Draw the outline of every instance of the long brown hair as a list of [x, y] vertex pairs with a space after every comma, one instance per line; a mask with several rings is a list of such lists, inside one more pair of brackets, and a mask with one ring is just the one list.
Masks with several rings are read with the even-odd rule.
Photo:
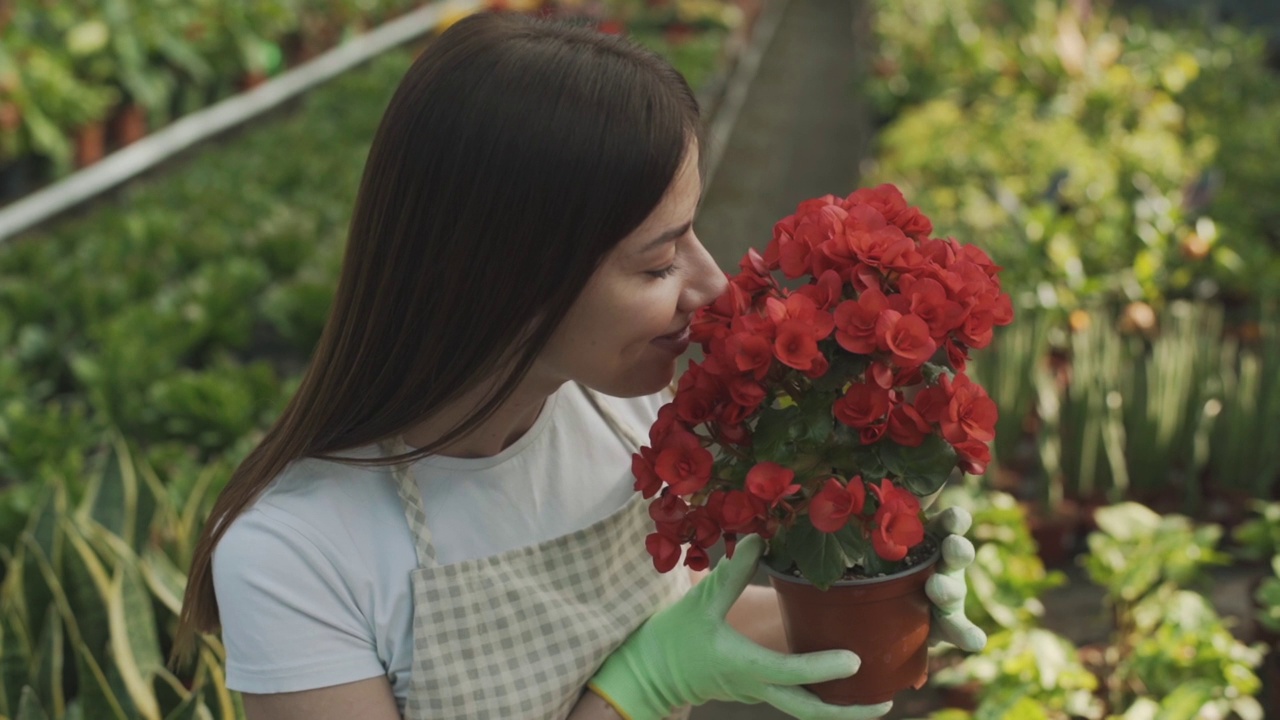
[[471, 414], [432, 444], [384, 462], [428, 456], [482, 423], [513, 391], [606, 254], [654, 210], [672, 181], [698, 128], [698, 105], [684, 79], [663, 60], [620, 37], [514, 15], [479, 14], [460, 21], [429, 45], [400, 82], [374, 138], [353, 212], [343, 266], [331, 312], [303, 380], [280, 417], [239, 466], [216, 501], [194, 554], [172, 658], [182, 662], [194, 651], [195, 632], [216, 630], [220, 624], [211, 571], [213, 550], [227, 528], [290, 463], [304, 457], [326, 458], [388, 438], [430, 417], [485, 379], [507, 375]]

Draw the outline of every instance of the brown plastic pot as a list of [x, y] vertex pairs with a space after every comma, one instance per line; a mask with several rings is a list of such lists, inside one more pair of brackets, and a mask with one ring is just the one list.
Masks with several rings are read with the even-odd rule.
[[104, 157], [106, 145], [106, 127], [104, 122], [96, 121], [81, 126], [77, 131], [74, 138], [76, 167], [82, 168], [97, 162]]
[[777, 572], [765, 565], [771, 584], [778, 592], [789, 649], [794, 654], [836, 649], [852, 650], [861, 660], [861, 667], [853, 677], [805, 686], [826, 703], [839, 705], [876, 704], [892, 700], [896, 693], [909, 688], [920, 689], [928, 677], [928, 640], [932, 606], [925, 592], [925, 583], [934, 573], [940, 553], [936, 552], [929, 560], [905, 571], [884, 577], [840, 581], [824, 592], [806, 580]]
[[144, 107], [135, 103], [130, 103], [121, 107], [113, 119], [112, 132], [115, 141], [118, 147], [125, 147], [145, 137], [148, 131], [148, 112]]

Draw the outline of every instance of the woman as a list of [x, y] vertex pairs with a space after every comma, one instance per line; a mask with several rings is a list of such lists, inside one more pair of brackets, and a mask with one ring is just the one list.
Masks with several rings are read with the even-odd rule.
[[[193, 630], [223, 628], [228, 686], [242, 692], [249, 719], [407, 718], [658, 718], [715, 698], [770, 703], [798, 717], [865, 718], [888, 709], [828, 707], [795, 685], [851, 675], [858, 658], [843, 652], [788, 657], [760, 646], [782, 648], [779, 613], [771, 590], [746, 587], [761, 546], [752, 538], [690, 593], [688, 574], [654, 574], [644, 547], [648, 510], [632, 487], [628, 461], [655, 416], [687, 341], [690, 316], [721, 293], [726, 281], [691, 229], [700, 188], [697, 104], [683, 79], [663, 61], [618, 38], [509, 16], [478, 15], [459, 22], [428, 47], [396, 91], [373, 142], [353, 216], [345, 261], [330, 318], [302, 384], [281, 417], [236, 472], [216, 504], [195, 556], [183, 611], [181, 650], [190, 650]], [[938, 625], [957, 639], [972, 629], [960, 613]], [[939, 594], [954, 610], [965, 590], [960, 579]]]

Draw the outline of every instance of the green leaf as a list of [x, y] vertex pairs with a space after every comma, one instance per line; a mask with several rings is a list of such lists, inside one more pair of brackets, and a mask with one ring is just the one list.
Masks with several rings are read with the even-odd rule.
[[186, 703], [191, 697], [193, 693], [185, 687], [180, 680], [166, 669], [162, 667], [156, 671], [152, 683], [154, 693], [162, 712], [166, 715], [174, 709]]
[[[201, 652], [201, 665], [205, 670], [208, 677], [206, 686], [210, 692], [210, 699], [209, 708], [215, 717], [224, 720], [236, 720], [243, 716], [243, 711], [238, 702], [238, 694], [234, 697], [226, 688], [224, 671], [225, 655], [217, 641], [206, 639], [206, 646]], [[219, 658], [213, 649], [217, 649], [223, 657]]]
[[[179, 526], [176, 530], [181, 534], [179, 540], [185, 553], [190, 552], [199, 533], [203, 518], [207, 512], [206, 503], [210, 497], [217, 494], [220, 484], [224, 485], [231, 471], [222, 463], [213, 463], [201, 471], [185, 499], [181, 510]], [[191, 557], [182, 558], [189, 561]]]
[[140, 484], [132, 458], [123, 440], [116, 438], [112, 444], [112, 452], [101, 474], [94, 477], [86, 496], [86, 502], [90, 502], [90, 515], [98, 523], [133, 547], [138, 534], [138, 517]]
[[15, 716], [15, 720], [49, 720], [38, 699], [37, 694], [30, 686], [24, 686], [22, 689], [17, 711]]
[[798, 422], [800, 415], [799, 409], [793, 406], [782, 408], [767, 407], [762, 410], [755, 426], [752, 438], [757, 452], [777, 449], [790, 440], [793, 427]]
[[[850, 476], [859, 475], [866, 481], [875, 482], [889, 474], [872, 446], [864, 446], [853, 444], [842, 452], [834, 453], [834, 460], [838, 470]], [[852, 442], [856, 443], [856, 435]]]
[[790, 529], [788, 540], [789, 551], [795, 559], [796, 564], [802, 575], [820, 589], [825, 590], [842, 577], [846, 569], [844, 554], [841, 549], [840, 543], [833, 534], [821, 532], [812, 526], [807, 517], [801, 516]]
[[1211, 702], [1217, 694], [1218, 690], [1213, 683], [1205, 681], [1199, 681], [1180, 685], [1160, 701], [1160, 710], [1159, 717], [1163, 720], [1194, 720], [1203, 716], [1201, 712], [1205, 705]]
[[1095, 512], [1095, 519], [1101, 531], [1120, 541], [1131, 541], [1140, 536], [1152, 534], [1158, 529], [1161, 523], [1160, 515], [1139, 503], [1126, 502], [1099, 509]]
[[48, 707], [55, 717], [61, 717], [65, 710], [65, 698], [63, 686], [65, 632], [60, 616], [54, 603], [50, 603], [46, 616], [46, 625], [41, 637], [38, 659], [33, 682], [43, 700], [42, 707]]
[[202, 692], [196, 692], [191, 694], [180, 704], [174, 708], [165, 716], [164, 720], [195, 720], [206, 717], [209, 711], [204, 702]]
[[788, 542], [789, 530], [783, 526], [778, 528], [768, 542], [768, 549], [762, 560], [772, 568], [781, 573], [789, 572], [795, 563], [790, 551]]
[[[30, 520], [27, 531], [20, 536], [21, 550], [18, 555], [38, 553], [51, 562], [57, 557], [61, 543], [54, 531], [54, 524], [59, 513], [60, 499], [65, 497], [57, 488], [51, 487]], [[26, 562], [21, 562], [19, 567], [10, 569], [11, 572], [20, 571], [22, 575], [21, 589], [22, 599], [27, 616], [24, 620], [32, 633], [45, 624], [44, 614], [52, 601], [53, 595], [37, 562], [28, 557]]]
[[110, 576], [106, 568], [75, 525], [70, 519], [64, 519], [64, 536], [70, 549], [64, 556], [65, 591], [68, 603], [75, 617], [82, 641], [96, 657], [106, 652], [109, 642], [108, 598], [110, 593]]
[[927, 436], [919, 447], [906, 447], [888, 440], [883, 440], [875, 446], [879, 458], [889, 473], [901, 479], [902, 484], [918, 496], [930, 495], [942, 487], [955, 469], [957, 460], [955, 450], [946, 440], [935, 434]]
[[860, 523], [852, 519], [848, 524], [834, 535], [841, 549], [845, 556], [846, 566], [851, 567], [863, 563], [866, 558], [872, 551], [869, 541], [862, 536]]
[[816, 445], [826, 442], [832, 433], [834, 420], [832, 413], [832, 406], [833, 398], [824, 393], [812, 393], [804, 398], [804, 403], [801, 407], [801, 431], [799, 439], [802, 443]]
[[121, 558], [113, 578], [108, 607], [112, 654], [126, 689], [140, 715], [147, 720], [160, 720], [161, 713], [150, 684], [155, 672], [163, 666], [151, 599], [136, 567]]
[[869, 357], [860, 355], [853, 355], [840, 348], [834, 340], [827, 340], [820, 345], [831, 362], [828, 372], [820, 378], [811, 381], [811, 386], [821, 392], [842, 391], [844, 386], [853, 381], [863, 374], [870, 363]]
[[29, 682], [32, 664], [32, 654], [31, 641], [26, 632], [25, 624], [16, 607], [10, 605], [0, 616], [1, 642], [2, 653], [0, 657], [0, 678], [3, 682], [3, 691], [6, 713], [16, 714], [20, 695], [23, 687]]
[[129, 717], [112, 687], [100, 664], [88, 647], [82, 645], [76, 649], [77, 675], [79, 679], [79, 694], [77, 699], [87, 716], [94, 719], [101, 718], [115, 720], [129, 720]]
[[186, 575], [159, 549], [149, 546], [143, 552], [139, 567], [146, 584], [157, 599], [176, 616], [180, 614], [186, 583]]

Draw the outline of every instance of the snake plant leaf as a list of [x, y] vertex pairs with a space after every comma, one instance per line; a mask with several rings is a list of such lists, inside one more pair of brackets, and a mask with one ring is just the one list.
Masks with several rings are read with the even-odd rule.
[[[49, 590], [51, 597], [50, 609], [54, 610], [62, 619], [68, 638], [73, 642], [80, 642], [79, 624], [78, 617], [68, 598], [63, 580], [64, 576], [60, 574], [58, 569], [29, 535], [23, 537], [27, 552], [26, 561], [37, 568], [45, 585]], [[62, 533], [59, 531], [59, 546], [63, 543]], [[61, 715], [61, 708], [55, 708], [56, 714]]]
[[[220, 644], [210, 643], [206, 637], [206, 641], [200, 652], [201, 665], [206, 679], [205, 688], [210, 691], [210, 711], [216, 720], [238, 720], [244, 713], [226, 686], [222, 658], [226, 658]], [[215, 648], [219, 651], [215, 655]]]
[[26, 625], [20, 611], [16, 606], [9, 605], [0, 616], [0, 629], [3, 633], [3, 651], [0, 655], [0, 680], [3, 684], [4, 709], [6, 714], [16, 714], [22, 688], [29, 682], [32, 652], [30, 639], [26, 631]]
[[203, 699], [203, 692], [195, 692], [166, 715], [163, 720], [199, 720], [203, 718], [212, 716]]
[[111, 582], [110, 576], [99, 556], [91, 547], [74, 523], [68, 520], [64, 523], [64, 535], [69, 548], [64, 557], [64, 588], [69, 606], [76, 619], [81, 641], [95, 657], [107, 653], [110, 634], [107, 608]]
[[17, 710], [14, 720], [48, 720], [48, 717], [40, 703], [37, 694], [34, 689], [29, 686], [23, 686]]
[[26, 558], [34, 550], [52, 561], [60, 554], [60, 543], [54, 530], [58, 516], [59, 498], [66, 498], [52, 486], [37, 505], [28, 525], [28, 529], [18, 537], [21, 548], [17, 554], [23, 558], [18, 569], [10, 568], [10, 572], [20, 573], [22, 599], [27, 616], [25, 620], [29, 628], [42, 628], [45, 623], [44, 613], [52, 600], [52, 594], [37, 563]]
[[153, 595], [176, 616], [180, 614], [186, 583], [186, 576], [165, 553], [153, 547], [144, 550], [139, 566], [142, 576]]
[[33, 668], [34, 672], [33, 684], [42, 707], [47, 707], [56, 719], [62, 717], [65, 711], [65, 695], [63, 686], [65, 633], [61, 616], [52, 602], [45, 615], [46, 623], [38, 648], [38, 659]]
[[92, 477], [86, 491], [84, 502], [92, 519], [133, 547], [138, 530], [139, 479], [132, 458], [122, 439], [114, 438], [112, 444], [112, 452], [101, 472]]
[[143, 720], [161, 720], [160, 709], [151, 687], [151, 677], [163, 665], [151, 599], [136, 567], [122, 559], [113, 577], [108, 604], [111, 652], [125, 688]]
[[153, 691], [162, 713], [166, 715], [173, 709], [182, 705], [194, 694], [184, 686], [183, 682], [165, 668], [162, 667], [156, 670], [152, 682]]
[[214, 463], [202, 470], [193, 484], [183, 504], [178, 529], [180, 542], [186, 543], [180, 560], [185, 562], [190, 560], [190, 555], [202, 521], [207, 513], [206, 504], [216, 491], [215, 480], [221, 480], [224, 485], [229, 470], [220, 463]]
[[128, 715], [101, 666], [89, 648], [82, 644], [76, 648], [76, 661], [77, 675], [79, 680], [77, 701], [80, 707], [87, 708], [86, 713], [91, 718], [101, 718], [105, 720], [130, 720]]

